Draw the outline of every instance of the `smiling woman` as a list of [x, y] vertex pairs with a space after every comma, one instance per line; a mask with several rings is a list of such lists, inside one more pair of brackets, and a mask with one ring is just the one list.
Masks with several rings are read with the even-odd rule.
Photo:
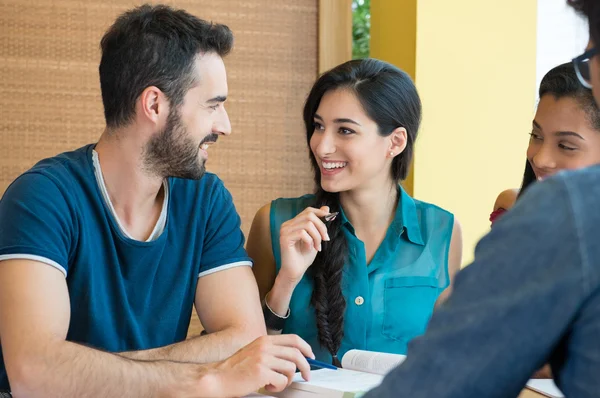
[[[398, 183], [407, 177], [421, 118], [421, 101], [412, 80], [406, 73], [387, 63], [373, 59], [348, 61], [323, 74], [314, 85], [306, 101], [303, 113], [310, 158], [314, 170], [315, 193], [301, 197], [276, 199], [259, 210], [253, 222], [246, 249], [255, 262], [253, 268], [264, 304], [264, 315], [270, 333], [295, 333], [310, 343], [317, 359], [339, 365], [339, 359], [350, 349], [364, 349], [404, 354], [409, 341], [423, 332], [436, 302], [442, 301], [461, 262], [461, 232], [452, 214], [436, 206], [412, 199]], [[334, 213], [340, 213], [325, 224], [322, 219]]]
[[533, 122], [527, 154], [527, 160], [522, 185], [519, 190], [507, 190], [501, 193], [496, 201], [490, 220], [493, 224], [500, 215], [510, 208], [532, 183], [544, 179], [562, 170], [582, 168], [600, 163], [600, 112], [594, 100], [591, 90], [582, 86], [579, 82], [572, 62], [558, 66], [549, 71], [541, 81], [539, 92], [540, 101]]

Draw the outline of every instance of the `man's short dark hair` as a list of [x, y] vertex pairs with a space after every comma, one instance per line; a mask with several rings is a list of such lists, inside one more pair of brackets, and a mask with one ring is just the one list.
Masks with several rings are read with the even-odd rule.
[[126, 12], [120, 16], [104, 35], [101, 41], [102, 56], [99, 69], [102, 97], [106, 122], [109, 129], [127, 125], [134, 117], [136, 100], [147, 87], [155, 86], [165, 93], [172, 107], [179, 106], [188, 90], [195, 84], [194, 69], [196, 55], [206, 53], [215, 53], [222, 57], [229, 53], [233, 44], [233, 34], [227, 26], [204, 21], [182, 10], [177, 10], [165, 5], [150, 5], [146, 4]]
[[590, 36], [594, 42], [596, 46], [600, 45], [600, 1], [596, 0], [567, 0], [568, 4], [570, 5], [582, 14], [587, 18], [589, 22], [589, 26]]

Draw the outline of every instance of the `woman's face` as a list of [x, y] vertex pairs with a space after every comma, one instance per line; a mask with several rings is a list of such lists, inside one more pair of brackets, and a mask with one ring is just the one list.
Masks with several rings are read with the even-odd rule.
[[600, 132], [594, 129], [587, 114], [576, 99], [569, 97], [557, 99], [552, 94], [546, 94], [540, 100], [534, 120], [527, 153], [527, 157], [539, 181], [561, 170], [582, 168], [600, 163]]
[[[339, 192], [371, 187], [375, 185], [391, 181], [391, 175], [390, 168], [393, 157], [398, 155], [404, 149], [406, 138], [406, 132], [403, 128], [387, 137], [380, 136], [377, 124], [367, 115], [356, 96], [352, 91], [345, 89], [339, 89], [326, 93], [322, 98], [313, 120], [314, 124], [314, 130], [310, 140], [310, 148], [317, 162], [321, 175], [321, 187], [328, 192]], [[405, 143], [399, 146], [398, 142]]]

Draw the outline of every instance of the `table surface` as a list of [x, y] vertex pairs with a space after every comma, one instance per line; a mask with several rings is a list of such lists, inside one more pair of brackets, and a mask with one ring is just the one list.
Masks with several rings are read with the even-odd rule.
[[[543, 398], [546, 396], [544, 395], [536, 392], [525, 388], [518, 397], [519, 398]], [[247, 398], [254, 397], [269, 397], [271, 396], [259, 394], [252, 394], [247, 396]]]

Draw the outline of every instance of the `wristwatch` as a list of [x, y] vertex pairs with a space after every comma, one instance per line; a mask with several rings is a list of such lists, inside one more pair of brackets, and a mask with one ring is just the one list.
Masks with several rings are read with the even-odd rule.
[[286, 321], [290, 314], [290, 309], [288, 308], [286, 315], [283, 317], [279, 315], [272, 310], [267, 303], [267, 299], [268, 295], [263, 299], [262, 308], [263, 306], [263, 313], [265, 322], [267, 329], [278, 331], [282, 331], [285, 325], [285, 321]]

